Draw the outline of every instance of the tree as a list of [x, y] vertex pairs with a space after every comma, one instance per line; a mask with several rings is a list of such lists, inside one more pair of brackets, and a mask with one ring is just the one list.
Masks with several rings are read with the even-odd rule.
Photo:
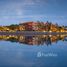
[[16, 30], [14, 29], [18, 28], [19, 25], [15, 24], [16, 25], [13, 24], [9, 26], [7, 26], [7, 27], [12, 30]]

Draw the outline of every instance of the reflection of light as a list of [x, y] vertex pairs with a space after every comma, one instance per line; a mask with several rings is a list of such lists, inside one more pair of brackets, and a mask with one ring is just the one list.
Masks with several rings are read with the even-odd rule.
[[49, 35], [50, 38], [52, 35]]
[[43, 35], [43, 37], [46, 37], [46, 35]]
[[64, 35], [60, 35], [62, 39], [64, 36]]
[[59, 34], [56, 35], [59, 36]]

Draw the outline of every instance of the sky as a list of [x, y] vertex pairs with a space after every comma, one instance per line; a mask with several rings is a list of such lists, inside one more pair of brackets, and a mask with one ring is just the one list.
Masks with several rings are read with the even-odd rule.
[[17, 24], [29, 21], [40, 21], [44, 22], [48, 21], [54, 23], [54, 24], [57, 23], [60, 25], [67, 25], [67, 0], [0, 0], [0, 25], [4, 25]]

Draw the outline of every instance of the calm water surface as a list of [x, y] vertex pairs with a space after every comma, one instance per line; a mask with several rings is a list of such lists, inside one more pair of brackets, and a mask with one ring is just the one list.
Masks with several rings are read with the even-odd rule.
[[0, 35], [0, 67], [67, 67], [67, 35], [46, 35], [30, 36], [21, 36], [23, 35], [18, 36], [14, 35], [16, 36], [12, 35], [7, 36], [5, 35]]

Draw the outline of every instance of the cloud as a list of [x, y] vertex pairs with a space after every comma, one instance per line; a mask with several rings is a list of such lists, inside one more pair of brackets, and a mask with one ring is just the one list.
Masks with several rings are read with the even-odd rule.
[[20, 12], [19, 15], [13, 16], [8, 16], [8, 15], [0, 17], [0, 19], [16, 19], [16, 18], [20, 19], [21, 17], [21, 19], [26, 18], [37, 18], [35, 19], [40, 18], [45, 18], [43, 19], [47, 18], [51, 19], [50, 18], [63, 19], [67, 17], [65, 16], [54, 16], [42, 15], [20, 15]]
[[36, 3], [32, 0], [25, 0], [23, 3], [23, 5], [34, 5]]
[[24, 10], [20, 9], [16, 9], [15, 11], [17, 16], [19, 16], [24, 15]]
[[[34, 11], [36, 11], [36, 7], [37, 6], [44, 5], [42, 4], [46, 3], [46, 0], [13, 0], [15, 1], [11, 0], [13, 1], [6, 1], [8, 2], [4, 4], [4, 2], [2, 8], [3, 6], [3, 8], [0, 13], [0, 14], [5, 15], [6, 15], [13, 16], [11, 15], [17, 16], [15, 15], [20, 16], [21, 16], [25, 14], [28, 14], [29, 11], [27, 10], [30, 10], [35, 9]], [[32, 7], [35, 6], [35, 8]], [[31, 8], [30, 9], [30, 7], [31, 7]], [[28, 12], [27, 13], [27, 11], [28, 11]]]
[[43, 5], [47, 4], [48, 1], [46, 0], [24, 0], [23, 5], [26, 6], [33, 6], [42, 5], [45, 4]]

